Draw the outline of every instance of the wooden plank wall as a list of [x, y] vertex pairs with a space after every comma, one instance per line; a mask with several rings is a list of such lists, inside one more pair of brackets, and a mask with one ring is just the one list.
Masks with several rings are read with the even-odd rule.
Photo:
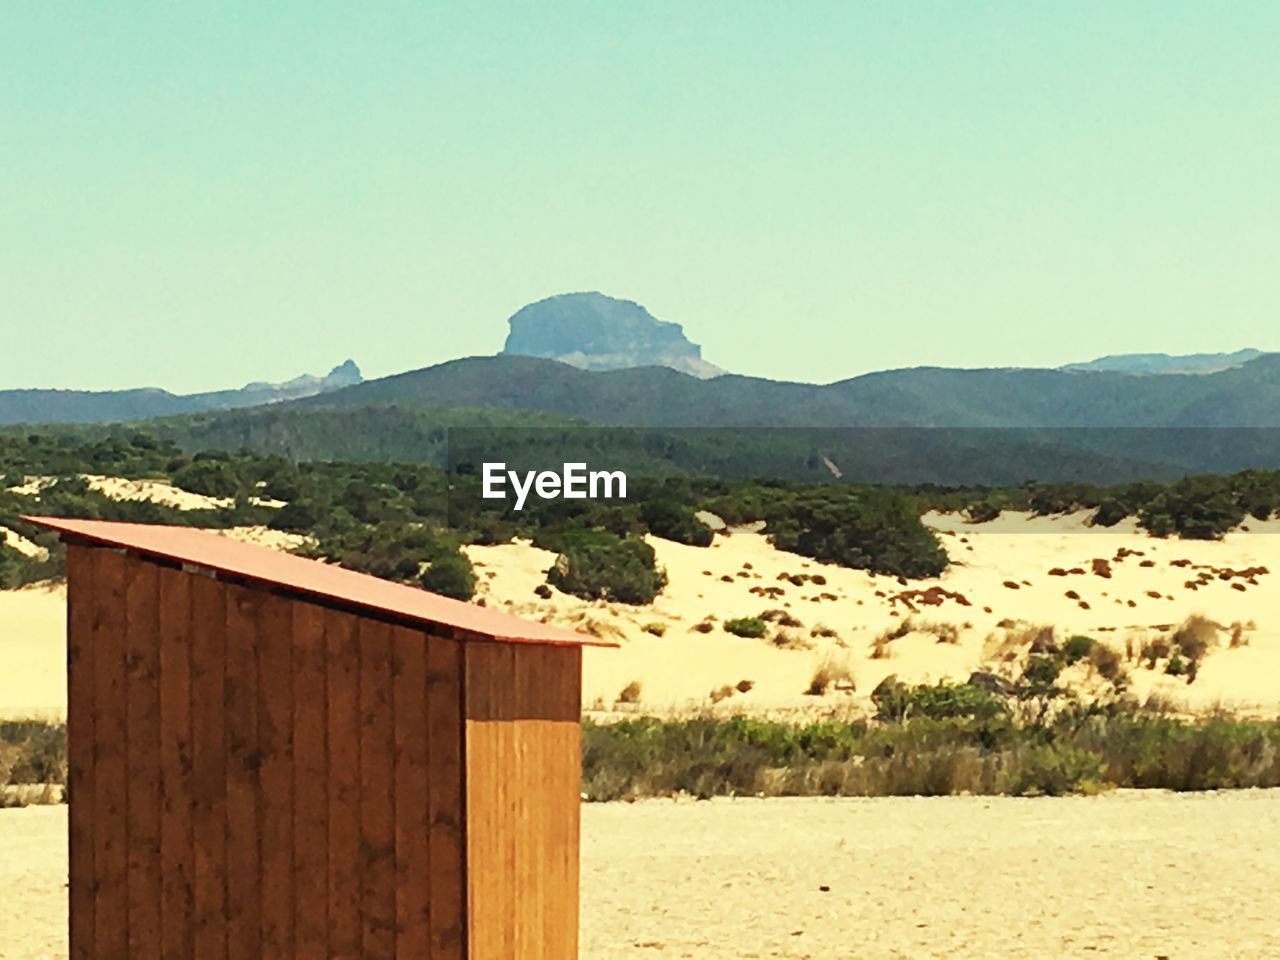
[[105, 548], [71, 545], [69, 549], [69, 738], [71, 955], [79, 960], [97, 957], [232, 960], [236, 958], [417, 958], [463, 960], [465, 865], [462, 766], [462, 656], [459, 642], [163, 565]]
[[575, 960], [578, 946], [578, 863], [579, 841], [581, 648], [477, 642], [465, 645], [467, 737], [466, 742], [470, 958], [476, 960]]

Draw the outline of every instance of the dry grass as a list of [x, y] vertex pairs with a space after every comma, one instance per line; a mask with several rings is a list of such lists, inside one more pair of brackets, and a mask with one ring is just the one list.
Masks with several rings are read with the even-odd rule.
[[830, 688], [852, 692], [856, 687], [853, 673], [847, 659], [828, 655], [821, 661], [815, 671], [805, 692], [809, 696], [820, 696], [826, 694]]
[[1198, 664], [1203, 658], [1210, 648], [1217, 644], [1220, 626], [1202, 615], [1192, 615], [1180, 625], [1171, 637], [1171, 642], [1183, 657], [1193, 664]]

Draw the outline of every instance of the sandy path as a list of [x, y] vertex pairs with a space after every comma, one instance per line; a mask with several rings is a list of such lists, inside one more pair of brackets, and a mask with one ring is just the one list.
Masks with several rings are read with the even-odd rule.
[[[1184, 960], [1271, 960], [1280, 955], [1280, 930], [1268, 907], [1280, 882], [1280, 790], [1193, 795], [1123, 792], [1100, 797], [1043, 799], [973, 798], [834, 800], [801, 799], [587, 805], [583, 811], [582, 960], [637, 958], [876, 960], [895, 958], [994, 958], [1103, 957]], [[0, 810], [0, 954], [6, 960], [65, 958], [65, 807]]]

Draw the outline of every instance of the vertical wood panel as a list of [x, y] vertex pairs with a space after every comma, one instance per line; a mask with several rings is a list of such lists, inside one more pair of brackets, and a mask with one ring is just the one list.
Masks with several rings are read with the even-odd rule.
[[331, 610], [324, 613], [327, 652], [328, 744], [328, 923], [329, 956], [337, 960], [353, 960], [360, 957], [362, 948], [360, 862], [361, 817], [360, 812], [360, 656], [356, 618]]
[[556, 648], [547, 687], [556, 694], [549, 706], [554, 720], [545, 744], [549, 752], [544, 780], [555, 792], [544, 798], [551, 823], [546, 837], [549, 847], [544, 869], [549, 871], [548, 895], [554, 905], [553, 922], [547, 956], [562, 960], [572, 960], [578, 956], [579, 917], [579, 884], [581, 749], [581, 682], [582, 648]]
[[68, 596], [67, 648], [68, 670], [68, 763], [67, 786], [69, 805], [68, 817], [69, 869], [69, 948], [71, 960], [92, 960], [94, 953], [94, 822], [95, 682], [93, 634], [96, 609], [93, 580], [93, 561], [91, 548], [72, 545], [67, 550]]
[[225, 707], [227, 850], [227, 921], [228, 953], [230, 957], [258, 957], [261, 952], [261, 844], [258, 828], [257, 804], [261, 755], [258, 742], [258, 683], [255, 647], [264, 594], [227, 583], [226, 676], [223, 701]]
[[475, 827], [466, 823], [464, 786], [463, 657], [461, 644], [454, 640], [429, 635], [427, 642], [427, 725], [428, 749], [431, 762], [427, 797], [430, 826], [430, 931], [432, 960], [461, 960], [468, 952], [466, 933], [467, 882], [466, 877], [466, 831]]
[[94, 599], [94, 620], [91, 641], [94, 647], [95, 699], [94, 829], [95, 833], [94, 871], [95, 915], [93, 948], [95, 957], [125, 956], [128, 942], [127, 861], [127, 694], [123, 645], [125, 633], [124, 602], [125, 558], [122, 553], [96, 547], [90, 551], [93, 569], [90, 581]]
[[510, 644], [475, 642], [464, 647], [467, 715], [466, 792], [469, 949], [472, 960], [495, 960], [515, 956], [516, 899], [515, 876], [518, 823], [512, 813], [519, 788], [514, 745], [512, 682], [514, 674], [514, 653]]
[[190, 579], [191, 598], [190, 649], [192, 732], [192, 781], [194, 801], [191, 808], [194, 861], [194, 957], [198, 960], [227, 960], [226, 763], [223, 722], [226, 651], [226, 604], [222, 585], [208, 576], [192, 575]]
[[328, 955], [328, 795], [326, 647], [325, 642], [325, 610], [311, 603], [295, 602], [292, 607], [293, 641], [293, 776], [294, 818], [293, 881], [295, 901], [295, 951], [297, 960], [324, 960]]
[[161, 897], [160, 852], [161, 789], [159, 710], [159, 568], [154, 562], [128, 557], [125, 566], [125, 656], [127, 744], [126, 759], [128, 835], [127, 876], [129, 955], [133, 957], [156, 957], [160, 955], [160, 905]]
[[162, 957], [166, 960], [188, 960], [193, 954], [192, 922], [193, 898], [192, 892], [193, 864], [191, 818], [193, 799], [191, 726], [190, 637], [191, 604], [190, 575], [177, 570], [158, 567], [159, 613], [161, 814], [160, 848]]
[[395, 954], [396, 894], [395, 890], [394, 723], [392, 696], [392, 626], [382, 621], [362, 619], [359, 624], [360, 656], [360, 708], [361, 848], [360, 852], [362, 955], [367, 960], [392, 960]]
[[495, 901], [502, 913], [497, 957], [517, 957], [516, 931], [520, 921], [521, 895], [516, 882], [517, 859], [526, 826], [519, 818], [519, 797], [529, 786], [524, 780], [519, 755], [514, 711], [516, 679], [515, 663], [516, 647], [511, 644], [485, 643], [495, 667], [487, 685], [499, 721], [493, 725], [496, 738], [494, 754], [487, 758], [485, 774], [494, 798], [498, 821], [496, 833], [500, 847], [499, 858], [495, 866]]
[[548, 808], [555, 800], [555, 785], [548, 776], [554, 756], [545, 748], [553, 723], [537, 717], [541, 698], [546, 696], [558, 651], [548, 647], [526, 646], [517, 649], [515, 686], [516, 716], [520, 718], [515, 727], [521, 746], [521, 819], [527, 826], [518, 863], [517, 890], [522, 900], [521, 923], [517, 931], [520, 956], [535, 960], [554, 955], [551, 932], [544, 928], [554, 923], [554, 901], [549, 902], [546, 864], [548, 849], [546, 833], [551, 827], [551, 818], [560, 814]]
[[294, 956], [294, 890], [293, 857], [294, 853], [293, 738], [293, 601], [267, 594], [261, 606], [255, 643], [258, 675], [258, 736], [260, 755], [258, 812], [261, 847], [261, 954], [264, 960], [291, 960]]
[[579, 718], [580, 650], [576, 648], [476, 642], [466, 646], [468, 873], [472, 958], [518, 957], [522, 960], [572, 960], [577, 956], [578, 834], [580, 767]]
[[393, 695], [395, 722], [395, 773], [396, 957], [404, 959], [430, 957], [430, 821], [428, 797], [429, 765], [427, 694], [427, 638], [421, 631], [400, 627], [393, 632]]

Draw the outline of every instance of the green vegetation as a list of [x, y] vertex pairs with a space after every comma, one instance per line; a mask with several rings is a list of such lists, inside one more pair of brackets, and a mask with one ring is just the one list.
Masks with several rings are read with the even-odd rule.
[[1186, 539], [1216, 539], [1250, 520], [1266, 520], [1280, 513], [1280, 470], [1249, 469], [1228, 475], [1190, 475], [1166, 484], [1146, 481], [1110, 486], [1082, 483], [1029, 483], [1021, 487], [980, 491], [923, 492], [919, 495], [934, 508], [965, 509], [977, 523], [993, 519], [1003, 510], [1028, 510], [1041, 516], [1095, 508], [1095, 525], [1110, 528], [1130, 516], [1154, 536], [1176, 536]]
[[[638, 475], [630, 480], [627, 501], [534, 501], [517, 513], [507, 501], [484, 500], [472, 460], [464, 457], [454, 472], [424, 463], [298, 461], [289, 456], [254, 451], [256, 433], [247, 447], [189, 452], [175, 439], [123, 428], [81, 427], [30, 433], [0, 430], [0, 474], [9, 488], [35, 476], [49, 479], [37, 496], [20, 496], [0, 488], [0, 522], [49, 551], [47, 557], [30, 557], [0, 547], [0, 586], [15, 586], [61, 575], [62, 555], [57, 539], [17, 520], [21, 512], [219, 528], [260, 525], [304, 535], [312, 541], [310, 552], [365, 571], [460, 597], [472, 596], [476, 582], [460, 547], [526, 537], [560, 555], [548, 582], [578, 596], [644, 604], [662, 589], [665, 579], [643, 537], [648, 533], [698, 547], [710, 544], [713, 534], [694, 514], [704, 509], [733, 524], [763, 520], [774, 545], [824, 562], [911, 578], [937, 576], [948, 565], [947, 553], [919, 518], [926, 509], [968, 510], [972, 517], [990, 518], [1009, 508], [1045, 513], [1096, 507], [1100, 524], [1134, 516], [1153, 533], [1212, 538], [1252, 518], [1270, 517], [1280, 509], [1280, 471], [1247, 470], [1230, 476], [1187, 477], [1169, 484], [1142, 482], [1106, 488], [1087, 484], [1026, 484], [1015, 488], [881, 487], [847, 483], [725, 479], [688, 475]], [[208, 509], [181, 510], [143, 500], [118, 501], [92, 489], [82, 475], [105, 475], [164, 481], [216, 500]], [[625, 440], [643, 463], [689, 453], [702, 437], [628, 433]], [[548, 431], [515, 430], [515, 441], [531, 453], [547, 442], [583, 444], [608, 438], [558, 426]], [[233, 412], [274, 428], [303, 409], [290, 413], [265, 409]], [[441, 430], [419, 439], [442, 450], [447, 434]], [[494, 442], [488, 426], [478, 432]]]
[[67, 750], [65, 725], [32, 720], [0, 721], [0, 807], [24, 805], [32, 801], [44, 803], [57, 802], [62, 796], [61, 791], [53, 788], [65, 786], [67, 771]]
[[981, 794], [1050, 795], [1093, 792], [1114, 787], [1155, 788], [1183, 791], [1280, 786], [1280, 722], [1238, 722], [1220, 717], [1186, 722], [1123, 703], [1095, 706], [1067, 704], [1050, 720], [1038, 723], [1019, 721], [1014, 703], [966, 684], [894, 689], [878, 697], [879, 719], [853, 722], [830, 720], [801, 724], [745, 717], [672, 720], [641, 718], [608, 724], [584, 723], [582, 792], [593, 801], [687, 794], [701, 798], [723, 795], [809, 795], [854, 796]]
[[653, 549], [640, 538], [632, 536], [621, 537], [609, 531], [572, 526], [558, 531], [544, 533], [539, 545], [551, 545], [560, 555], [547, 577], [549, 583], [564, 592], [587, 599], [599, 599], [630, 604], [644, 604], [650, 602], [666, 584], [666, 574], [657, 568]]
[[723, 627], [725, 631], [740, 637], [749, 638], [763, 638], [767, 629], [767, 622], [762, 617], [742, 617], [725, 621]]

